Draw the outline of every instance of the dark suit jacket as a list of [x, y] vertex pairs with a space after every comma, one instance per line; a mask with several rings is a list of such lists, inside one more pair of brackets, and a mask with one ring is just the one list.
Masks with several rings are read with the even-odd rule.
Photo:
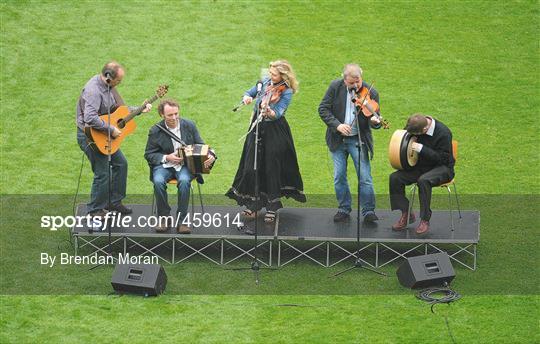
[[441, 122], [435, 119], [435, 126], [433, 136], [430, 136], [426, 134], [418, 136], [417, 142], [423, 144], [422, 149], [419, 154], [419, 158], [416, 167], [427, 171], [438, 166], [443, 165], [449, 167], [453, 174], [454, 171], [455, 159], [454, 160], [452, 149], [452, 134], [449, 128]]
[[[335, 151], [344, 138], [337, 130], [338, 125], [343, 124], [345, 119], [347, 95], [347, 88], [342, 78], [332, 81], [321, 102], [318, 109], [320, 117], [327, 124], [326, 141], [330, 151]], [[371, 132], [371, 128], [378, 129], [382, 125], [372, 125], [370, 120], [365, 115], [359, 115], [360, 139], [365, 143], [372, 158], [373, 156], [373, 140]], [[379, 103], [379, 94], [373, 87], [370, 93], [372, 99]], [[370, 87], [369, 83], [363, 82], [363, 87]]]
[[[152, 172], [154, 167], [162, 164], [163, 156], [170, 154], [175, 150], [171, 138], [156, 125], [153, 125], [149, 131], [147, 143], [144, 156], [150, 167], [150, 178], [152, 181]], [[188, 145], [195, 144], [204, 144], [204, 142], [200, 136], [194, 122], [184, 118], [180, 118], [180, 124], [181, 140]], [[165, 120], [161, 120], [158, 124], [166, 128]]]

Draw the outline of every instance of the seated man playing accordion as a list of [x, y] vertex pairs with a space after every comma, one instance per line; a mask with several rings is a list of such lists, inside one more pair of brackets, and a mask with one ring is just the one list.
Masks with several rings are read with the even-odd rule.
[[[187, 214], [190, 194], [191, 181], [194, 177], [184, 160], [183, 155], [179, 153], [183, 145], [205, 144], [200, 136], [194, 122], [179, 116], [179, 104], [174, 100], [168, 99], [161, 102], [158, 107], [158, 112], [163, 120], [152, 127], [149, 132], [144, 156], [150, 167], [150, 178], [153, 183], [157, 209], [157, 215], [161, 220], [155, 229], [158, 233], [167, 231], [172, 223], [164, 220], [170, 216], [171, 209], [167, 200], [167, 183], [173, 179], [177, 179], [178, 195], [178, 206], [177, 213], [174, 223], [177, 223], [176, 231], [181, 234], [191, 234], [191, 229], [182, 223]], [[206, 169], [211, 168], [216, 158], [215, 154], [211, 149], [208, 157], [203, 163]]]

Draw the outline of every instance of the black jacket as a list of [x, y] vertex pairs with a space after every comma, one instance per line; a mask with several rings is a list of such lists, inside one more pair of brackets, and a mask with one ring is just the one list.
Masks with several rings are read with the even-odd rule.
[[452, 134], [449, 128], [441, 122], [435, 119], [435, 128], [432, 136], [426, 134], [418, 136], [417, 142], [423, 144], [416, 167], [421, 168], [427, 171], [435, 167], [442, 165], [449, 167], [453, 173], [454, 170], [455, 160], [453, 156], [452, 147]]
[[[147, 143], [144, 156], [150, 167], [150, 179], [152, 179], [152, 171], [154, 167], [162, 164], [163, 156], [173, 153], [174, 147], [171, 138], [156, 125], [153, 125], [149, 131]], [[197, 144], [204, 144], [204, 142], [200, 136], [194, 122], [184, 118], [180, 118], [180, 124], [181, 140], [188, 145]], [[165, 120], [161, 120], [158, 124], [166, 128]]]
[[[343, 124], [345, 119], [347, 95], [347, 88], [343, 79], [337, 79], [332, 81], [323, 98], [319, 106], [318, 111], [321, 118], [327, 125], [326, 138], [326, 142], [331, 152], [335, 151], [344, 138], [337, 130], [338, 125]], [[371, 132], [371, 128], [378, 129], [382, 125], [372, 125], [370, 119], [361, 114], [359, 122], [361, 140], [365, 143], [372, 158], [373, 156], [373, 140]], [[379, 103], [379, 94], [373, 87], [369, 93], [372, 99]], [[363, 87], [370, 87], [369, 83], [363, 82]]]

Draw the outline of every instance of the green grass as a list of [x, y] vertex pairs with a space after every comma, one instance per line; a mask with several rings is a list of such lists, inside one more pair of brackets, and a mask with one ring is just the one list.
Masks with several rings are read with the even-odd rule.
[[[318, 343], [451, 343], [445, 321], [447, 317], [450, 330], [457, 343], [481, 342], [486, 343], [523, 343], [527, 337], [530, 342], [538, 341], [537, 323], [529, 318], [538, 310], [534, 302], [538, 297], [508, 296], [481, 296], [460, 300], [458, 304], [435, 306], [435, 314], [431, 314], [429, 305], [411, 301], [409, 296], [236, 296], [170, 296], [151, 299], [128, 297], [57, 296], [51, 297], [38, 296], [24, 297], [17, 296], [10, 299], [10, 304], [4, 309], [13, 314], [8, 321], [3, 321], [5, 331], [0, 337], [3, 341], [104, 342], [128, 342], [132, 343], [157, 342], [247, 343], [271, 342]], [[27, 309], [24, 315], [20, 314], [20, 309]], [[50, 313], [44, 320], [43, 313]]]
[[[126, 342], [285, 342], [418, 343], [451, 342], [443, 315], [447, 314], [449, 325], [456, 342], [511, 343], [538, 342], [538, 266], [539, 122], [539, 5], [537, 1], [444, 1], [294, 2], [276, 1], [122, 2], [1, 1], [0, 6], [0, 187], [1, 199], [0, 230], [1, 342], [78, 342], [101, 341]], [[201, 260], [166, 268], [170, 280], [166, 295], [155, 299], [108, 297], [111, 266], [89, 271], [84, 267], [40, 268], [38, 258], [39, 252], [71, 252], [65, 231], [53, 233], [39, 228], [39, 216], [48, 213], [69, 215], [70, 200], [77, 186], [81, 155], [75, 139], [74, 108], [82, 86], [107, 60], [116, 59], [125, 65], [128, 72], [119, 90], [129, 104], [139, 104], [164, 82], [170, 85], [169, 95], [180, 101], [183, 115], [196, 121], [203, 138], [217, 150], [220, 158], [203, 189], [210, 194], [223, 194], [231, 184], [237, 166], [249, 112], [231, 113], [245, 89], [252, 85], [269, 61], [282, 57], [291, 61], [301, 83], [287, 114], [295, 142], [307, 195], [333, 195], [332, 168], [324, 141], [325, 128], [316, 109], [330, 81], [338, 77], [344, 64], [353, 61], [363, 65], [366, 81], [374, 81], [381, 95], [381, 110], [393, 128], [375, 133], [375, 154], [372, 170], [380, 207], [387, 207], [388, 176], [392, 171], [386, 158], [390, 136], [414, 111], [434, 115], [449, 126], [460, 143], [457, 170], [457, 183], [466, 209], [480, 209], [482, 216], [478, 268], [475, 273], [457, 266], [454, 285], [465, 297], [451, 306], [437, 306], [435, 315], [409, 291], [399, 287], [394, 276], [395, 265], [382, 269], [392, 276], [386, 279], [360, 271], [334, 281], [325, 277], [345, 265], [326, 270], [304, 261], [262, 276], [263, 283], [256, 288], [249, 272], [232, 274]], [[148, 129], [159, 119], [155, 111], [137, 118], [138, 129], [121, 147], [129, 161], [128, 195], [150, 194], [151, 187], [143, 154]], [[82, 200], [87, 196], [92, 176], [86, 161], [81, 182]]]

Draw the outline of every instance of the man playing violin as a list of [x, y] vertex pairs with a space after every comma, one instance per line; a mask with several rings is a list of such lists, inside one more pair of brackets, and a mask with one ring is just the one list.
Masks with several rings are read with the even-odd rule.
[[[187, 214], [189, 201], [191, 183], [193, 176], [184, 162], [183, 156], [177, 153], [182, 144], [171, 137], [170, 133], [188, 145], [205, 143], [199, 134], [194, 122], [179, 116], [179, 104], [173, 99], [162, 100], [158, 107], [158, 112], [162, 120], [150, 129], [144, 156], [150, 167], [150, 178], [153, 183], [157, 209], [157, 215], [160, 220], [155, 229], [158, 232], [168, 231], [170, 223], [169, 218], [171, 209], [167, 200], [167, 183], [173, 179], [177, 179], [178, 197], [177, 215], [175, 219], [177, 232], [181, 234], [191, 234], [191, 229], [182, 223]], [[213, 152], [203, 164], [208, 169], [215, 161], [215, 155]]]
[[353, 101], [357, 93], [363, 88], [368, 88], [371, 99], [379, 103], [379, 97], [378, 92], [362, 79], [363, 70], [356, 64], [347, 64], [343, 71], [343, 78], [332, 81], [318, 108], [320, 117], [327, 124], [326, 142], [330, 150], [334, 164], [334, 184], [336, 196], [338, 203], [338, 210], [334, 217], [335, 222], [349, 221], [351, 209], [351, 195], [347, 178], [347, 165], [348, 155], [352, 157], [359, 181], [360, 203], [362, 214], [365, 222], [373, 222], [378, 220], [375, 210], [375, 197], [371, 173], [370, 160], [373, 156], [373, 140], [370, 128], [377, 129], [381, 127], [380, 119], [375, 116], [367, 117], [361, 114], [357, 117], [357, 109]]
[[454, 166], [455, 162], [452, 150], [452, 134], [448, 127], [432, 117], [416, 114], [409, 117], [405, 130], [412, 135], [417, 136], [417, 142], [412, 142], [412, 149], [418, 153], [418, 162], [410, 171], [399, 170], [391, 174], [389, 180], [391, 210], [401, 210], [401, 216], [397, 223], [392, 226], [393, 230], [400, 231], [405, 229], [407, 224], [407, 216], [412, 224], [416, 219], [414, 213], [408, 214], [409, 202], [405, 195], [405, 186], [414, 183], [418, 184], [420, 207], [420, 223], [416, 229], [416, 234], [423, 234], [429, 230], [429, 221], [432, 213], [430, 207], [432, 187], [440, 185], [451, 180], [454, 176]]
[[[118, 128], [100, 119], [100, 115], [114, 112], [123, 102], [116, 89], [123, 79], [125, 71], [122, 65], [115, 61], [111, 61], [104, 65], [100, 74], [94, 76], [85, 85], [78, 100], [76, 111], [77, 136], [78, 144], [90, 161], [94, 177], [91, 192], [91, 199], [87, 206], [88, 213], [94, 216], [104, 216], [106, 207], [111, 211], [115, 211], [125, 214], [129, 214], [133, 211], [125, 206], [120, 202], [126, 197], [127, 171], [127, 161], [120, 149], [111, 155], [112, 177], [110, 207], [108, 202], [109, 186], [109, 171], [108, 156], [102, 153], [95, 147], [88, 143], [84, 131], [86, 126], [105, 132], [110, 131], [111, 138], [116, 138], [122, 133]], [[149, 112], [153, 106], [147, 103], [143, 112]], [[137, 107], [130, 107], [131, 111]]]

